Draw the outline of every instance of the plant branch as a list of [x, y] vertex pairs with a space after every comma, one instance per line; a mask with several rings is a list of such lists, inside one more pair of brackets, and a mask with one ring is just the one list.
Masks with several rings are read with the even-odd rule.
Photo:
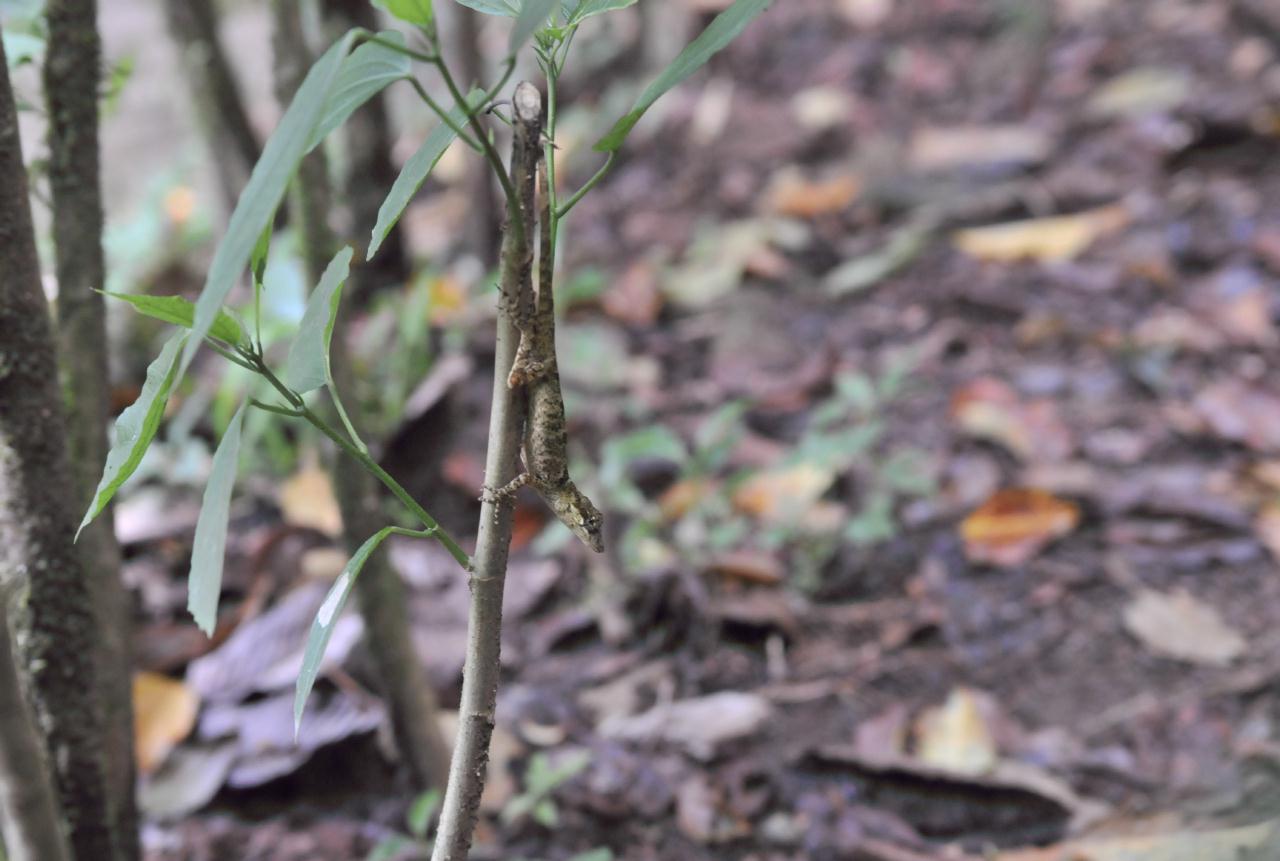
[[438, 58], [434, 55], [425, 53], [385, 39], [366, 30], [361, 32], [359, 39], [365, 42], [376, 44], [424, 63], [435, 63]]
[[454, 121], [447, 111], [434, 100], [415, 77], [411, 76], [407, 78], [410, 82], [419, 96], [430, 109], [439, 116], [446, 126], [453, 130], [464, 143], [477, 152], [483, 154], [483, 148], [476, 140]]
[[[459, 712], [459, 724], [442, 813], [432, 857], [433, 861], [466, 861], [485, 781], [489, 745], [493, 729], [500, 661], [502, 599], [512, 527], [511, 503], [487, 495], [480, 512], [475, 569], [471, 581], [472, 601], [469, 614], [467, 650]], [[519, 334], [512, 315], [532, 302], [532, 251], [525, 231], [516, 231], [517, 220], [510, 219], [504, 236], [501, 260], [501, 292], [495, 354], [493, 398], [485, 473], [486, 487], [504, 487], [515, 475], [526, 406], [523, 390], [510, 388], [506, 381], [518, 347]], [[510, 169], [520, 196], [512, 199], [524, 223], [533, 224], [535, 175], [540, 154], [542, 99], [535, 86], [526, 82], [517, 87], [513, 97], [515, 129]]]
[[561, 206], [556, 210], [555, 217], [557, 221], [562, 218], [590, 191], [602, 180], [612, 167], [616, 159], [616, 152], [610, 152], [605, 162], [597, 172]]

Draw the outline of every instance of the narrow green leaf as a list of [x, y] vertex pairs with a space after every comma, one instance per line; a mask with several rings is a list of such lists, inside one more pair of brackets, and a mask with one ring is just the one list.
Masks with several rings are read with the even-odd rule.
[[[195, 307], [194, 303], [180, 296], [151, 296], [104, 291], [104, 295], [110, 296], [127, 302], [143, 315], [181, 326], [190, 329], [193, 325]], [[219, 310], [214, 322], [209, 331], [210, 336], [231, 344], [242, 343], [243, 333], [238, 322], [224, 311]]]
[[216, 624], [224, 561], [230, 504], [237, 467], [245, 407], [243, 403], [234, 415], [213, 456], [211, 469], [195, 531], [188, 583], [188, 609], [199, 627], [208, 636], [212, 636]]
[[[441, 123], [406, 162], [379, 210], [377, 220], [372, 234], [366, 259], [372, 259], [385, 239], [441, 157], [457, 136], [448, 123]], [[466, 113], [458, 106], [448, 114], [453, 125], [463, 125]], [[484, 96], [484, 91], [477, 89], [468, 95], [467, 100], [470, 107], [474, 108]]]
[[269, 254], [270, 244], [273, 234], [274, 225], [268, 224], [263, 230], [251, 254], [250, 261], [250, 269], [256, 286], [260, 286], [263, 281]]
[[[411, 62], [409, 56], [377, 43], [365, 42], [343, 60], [336, 80], [326, 98], [323, 116], [312, 134], [307, 150], [312, 150], [332, 131], [348, 119], [353, 112], [391, 83], [411, 75]], [[397, 31], [385, 31], [378, 34], [380, 38], [404, 46], [406, 37]], [[414, 6], [420, 0], [404, 0]]]
[[691, 43], [673, 61], [640, 95], [629, 113], [620, 118], [608, 134], [595, 144], [596, 151], [611, 152], [619, 149], [629, 133], [647, 110], [665, 93], [686, 79], [740, 34], [749, 23], [769, 7], [771, 0], [738, 0], [723, 12]]
[[589, 17], [624, 8], [634, 5], [638, 0], [564, 0], [562, 8], [567, 25], [572, 26]]
[[430, 26], [433, 20], [433, 7], [432, 0], [375, 0], [375, 5], [379, 6], [396, 18], [407, 23], [421, 27]]
[[323, 387], [329, 380], [329, 347], [342, 287], [348, 277], [353, 250], [346, 246], [334, 256], [308, 300], [300, 326], [288, 353], [284, 371], [284, 380], [295, 392], [304, 393]]
[[395, 527], [384, 527], [364, 542], [348, 562], [326, 596], [311, 627], [305, 648], [303, 661], [296, 685], [294, 711], [296, 736], [299, 729], [306, 702], [320, 670], [324, 653], [331, 638], [336, 624], [359, 574], [370, 556], [388, 535], [395, 531]]
[[162, 420], [170, 391], [177, 375], [177, 357], [186, 337], [185, 333], [179, 333], [167, 342], [159, 355], [148, 368], [142, 391], [135, 403], [123, 411], [116, 420], [113, 445], [107, 455], [103, 473], [92, 502], [77, 531], [77, 536], [102, 511], [124, 482], [133, 474], [154, 437]]
[[233, 286], [246, 267], [264, 229], [270, 224], [301, 159], [310, 148], [313, 133], [324, 116], [327, 101], [342, 66], [342, 62], [359, 32], [353, 29], [336, 42], [312, 67], [268, 142], [235, 208], [225, 235], [219, 244], [197, 304], [192, 332], [183, 353], [178, 372], [184, 373], [204, 336], [208, 333]]
[[485, 14], [509, 17], [515, 17], [519, 11], [513, 0], [455, 0], [460, 4]]
[[411, 835], [418, 839], [425, 839], [432, 820], [437, 812], [442, 800], [442, 795], [438, 789], [431, 789], [419, 795], [415, 800], [406, 816], [406, 824]]
[[538, 30], [547, 24], [548, 20], [558, 7], [559, 0], [522, 0], [520, 10], [511, 33], [509, 48], [509, 55], [515, 55], [530, 37]]

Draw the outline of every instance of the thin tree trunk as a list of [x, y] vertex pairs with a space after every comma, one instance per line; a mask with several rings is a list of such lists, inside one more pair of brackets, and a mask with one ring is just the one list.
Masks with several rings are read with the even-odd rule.
[[177, 46], [199, 126], [216, 169], [227, 212], [233, 211], [241, 191], [260, 155], [260, 148], [251, 126], [238, 85], [218, 37], [216, 10], [211, 0], [160, 0], [165, 6], [169, 31]]
[[[357, 256], [362, 260], [384, 198], [399, 173], [391, 158], [393, 135], [384, 97], [380, 94], [368, 101], [349, 118], [344, 126], [347, 162], [343, 171], [343, 197], [350, 213], [350, 234], [347, 238], [357, 249]], [[348, 289], [359, 304], [367, 302], [378, 289], [403, 284], [410, 274], [401, 226], [397, 223], [383, 242], [376, 257], [353, 271]], [[354, 27], [363, 27], [372, 31], [379, 30], [379, 19], [369, 0], [325, 0], [324, 9], [331, 33], [335, 37]]]
[[40, 746], [22, 691], [13, 657], [5, 614], [0, 613], [0, 835], [9, 861], [71, 861], [62, 824]]
[[[98, 97], [101, 62], [95, 0], [50, 0], [46, 7], [49, 35], [44, 74], [49, 123], [48, 142], [56, 273], [58, 285], [57, 329], [69, 423], [69, 444], [76, 485], [76, 512], [89, 505], [106, 456], [109, 415], [106, 330], [103, 297], [97, 292], [106, 286], [102, 240], [103, 222], [98, 136]], [[98, 616], [97, 681], [103, 709], [106, 765], [120, 847], [126, 858], [140, 858], [134, 779], [132, 696], [129, 650], [130, 617], [127, 594], [120, 579], [120, 555], [110, 516], [100, 518], [83, 532], [79, 541], [80, 557]]]
[[[501, 611], [512, 525], [512, 506], [504, 501], [486, 501], [481, 505], [475, 570], [472, 576], [467, 648], [457, 738], [432, 861], [466, 861], [486, 778], [489, 746], [495, 721], [496, 697], [500, 671]], [[532, 306], [532, 237], [535, 223], [534, 183], [541, 150], [542, 100], [537, 88], [525, 81], [517, 87], [513, 98], [514, 134], [510, 173], [526, 226], [522, 238], [508, 225], [505, 232], [501, 260], [501, 300], [498, 320], [492, 405], [485, 472], [486, 487], [502, 488], [514, 478], [526, 406], [523, 389], [511, 389], [506, 382], [520, 340], [512, 316], [513, 309]]]
[[[419, 791], [445, 784], [450, 751], [441, 730], [437, 700], [411, 640], [404, 583], [382, 554], [375, 554], [364, 566], [356, 590], [370, 648], [387, 699], [398, 746]], [[310, 280], [317, 282], [336, 246], [335, 238], [325, 218], [330, 209], [330, 186], [323, 149], [317, 149], [302, 162], [291, 202], [296, 223], [304, 238], [304, 256]], [[375, 480], [350, 458], [339, 455], [334, 467], [335, 490], [343, 519], [346, 545], [353, 552], [385, 523], [380, 513]], [[272, 0], [278, 98], [284, 105], [293, 95], [309, 67], [310, 57], [303, 38], [296, 0]], [[353, 403], [354, 389], [341, 314], [329, 349], [336, 383], [346, 403]]]
[[16, 116], [3, 48], [0, 42], [0, 274], [0, 451], [0, 588], [6, 589], [8, 609], [37, 724], [52, 763], [60, 804], [69, 822], [71, 847], [80, 861], [111, 861], [118, 858], [103, 759], [101, 718], [95, 706], [95, 613], [74, 545], [75, 497], [66, 448], [66, 426], [59, 392], [52, 329], [41, 285]]

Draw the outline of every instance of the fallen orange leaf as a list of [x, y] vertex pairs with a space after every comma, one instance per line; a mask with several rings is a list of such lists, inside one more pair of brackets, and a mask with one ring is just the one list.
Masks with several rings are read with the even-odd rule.
[[305, 466], [281, 485], [278, 497], [285, 521], [292, 525], [311, 528], [333, 537], [340, 535], [342, 530], [342, 518], [329, 475], [316, 464]]
[[1023, 565], [1052, 541], [1069, 533], [1078, 525], [1080, 515], [1078, 507], [1045, 491], [1031, 488], [1010, 488], [998, 491], [961, 523], [960, 530], [966, 556], [972, 561], [1001, 566]]
[[1025, 461], [1059, 461], [1069, 455], [1073, 446], [1070, 433], [1059, 417], [1052, 401], [1044, 400], [1024, 402], [1008, 384], [990, 377], [979, 377], [954, 392], [950, 408], [951, 416], [964, 431], [972, 436], [997, 442]]
[[831, 471], [809, 463], [799, 463], [792, 466], [768, 471], [754, 475], [737, 488], [733, 495], [733, 502], [741, 511], [771, 522], [793, 522], [804, 517], [833, 483], [835, 476]]
[[793, 171], [785, 171], [778, 176], [771, 186], [768, 194], [769, 208], [772, 212], [802, 218], [809, 218], [836, 213], [846, 209], [857, 197], [860, 190], [860, 183], [857, 177], [851, 174], [842, 174], [819, 180], [811, 180]]
[[1107, 206], [1070, 215], [1018, 221], [956, 231], [952, 236], [953, 244], [963, 252], [984, 261], [1007, 262], [1029, 259], [1045, 262], [1062, 262], [1075, 258], [1100, 236], [1119, 230], [1130, 222], [1129, 209], [1121, 203]]
[[157, 673], [141, 672], [133, 677], [133, 700], [136, 762], [140, 773], [148, 774], [161, 764], [170, 751], [192, 731], [198, 711], [199, 697], [182, 682]]

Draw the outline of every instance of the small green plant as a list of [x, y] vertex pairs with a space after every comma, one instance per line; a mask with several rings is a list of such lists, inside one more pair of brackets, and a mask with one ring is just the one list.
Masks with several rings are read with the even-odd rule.
[[[338, 251], [313, 291], [283, 361], [264, 344], [262, 298], [276, 212], [304, 157], [365, 102], [393, 83], [406, 81], [441, 122], [406, 163], [381, 206], [367, 251], [371, 258], [447, 148], [457, 139], [483, 157], [504, 193], [507, 217], [500, 273], [500, 330], [507, 345], [520, 327], [524, 382], [516, 382], [514, 349], [499, 353], [486, 485], [494, 490], [513, 485], [518, 443], [526, 409], [516, 388], [541, 386], [532, 414], [546, 425], [529, 439], [552, 440], [563, 456], [563, 406], [551, 410], [548, 398], [559, 398], [558, 379], [538, 381], [554, 364], [554, 333], [540, 328], [532, 339], [521, 311], [533, 307], [532, 266], [537, 231], [540, 297], [548, 299], [560, 221], [608, 173], [629, 133], [658, 98], [694, 73], [768, 7], [772, 0], [735, 0], [641, 92], [630, 109], [594, 145], [605, 159], [594, 175], [568, 197], [559, 197], [555, 162], [559, 82], [578, 28], [590, 17], [631, 6], [637, 0], [461, 0], [481, 13], [512, 18], [508, 48], [495, 83], [464, 93], [453, 75], [438, 34], [432, 0], [383, 0], [379, 5], [412, 29], [414, 42], [398, 31], [376, 33], [357, 28], [343, 35], [313, 64], [267, 144], [235, 208], [195, 304], [179, 299], [131, 300], [138, 310], [179, 327], [149, 367], [139, 400], [120, 415], [103, 475], [81, 528], [99, 514], [136, 469], [159, 429], [169, 397], [203, 345], [248, 374], [245, 391], [218, 444], [196, 529], [189, 580], [189, 609], [200, 627], [210, 633], [216, 623], [230, 502], [241, 450], [246, 409], [310, 425], [385, 486], [419, 527], [386, 526], [370, 536], [351, 558], [323, 602], [309, 633], [296, 691], [295, 721], [299, 723], [333, 628], [367, 559], [392, 534], [438, 540], [473, 579], [472, 651], [468, 652], [458, 742], [433, 858], [465, 858], [480, 794], [496, 690], [502, 580], [510, 536], [510, 507], [500, 491], [488, 494], [482, 507], [475, 559], [373, 458], [335, 386], [328, 351], [353, 255], [351, 247]], [[517, 85], [511, 102], [515, 131], [510, 170], [504, 164], [485, 118], [499, 116], [520, 53], [530, 46], [544, 78], [545, 102], [532, 84]], [[552, 503], [558, 516], [599, 549], [599, 515], [564, 476], [551, 498], [546, 476], [533, 476], [533, 485]], [[246, 271], [253, 286], [245, 324], [225, 308]], [[439, 104], [415, 73], [415, 64], [435, 72], [452, 105]], [[541, 211], [534, 206], [534, 182], [541, 172]], [[539, 301], [538, 327], [554, 321]], [[329, 408], [313, 402], [320, 390], [328, 394]], [[541, 795], [532, 808], [548, 810]], [[529, 339], [538, 350], [524, 356]]]
[[504, 823], [510, 825], [529, 818], [548, 829], [555, 829], [559, 823], [559, 812], [553, 797], [556, 790], [585, 770], [590, 763], [591, 757], [588, 751], [574, 751], [562, 757], [554, 763], [546, 753], [538, 752], [531, 757], [525, 775], [525, 791], [509, 800], [501, 812], [501, 818]]

